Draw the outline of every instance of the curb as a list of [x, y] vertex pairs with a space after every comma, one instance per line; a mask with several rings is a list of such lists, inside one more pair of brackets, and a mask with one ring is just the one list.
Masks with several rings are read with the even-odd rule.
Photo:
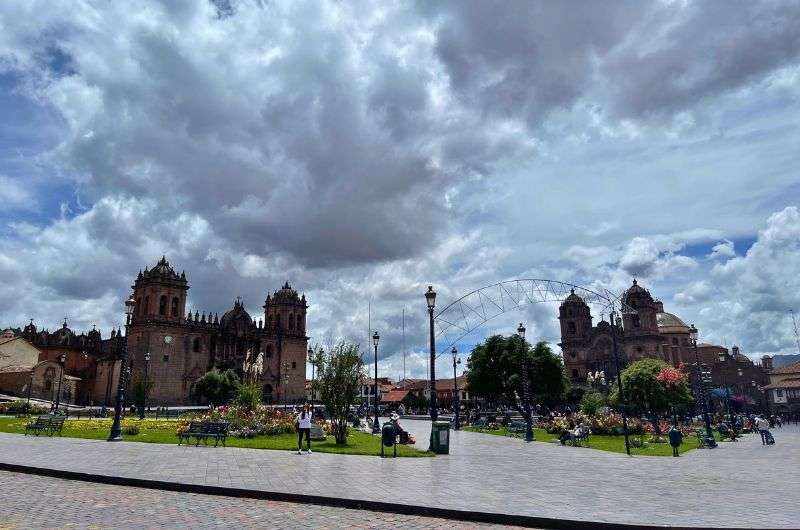
[[[279, 492], [197, 484], [178, 483], [155, 480], [94, 474], [74, 471], [60, 470], [0, 462], [0, 470], [42, 476], [96, 483], [179, 492], [308, 504], [410, 515], [462, 521], [507, 525], [545, 529], [616, 530], [645, 530], [669, 528], [690, 528], [694, 530], [718, 530], [714, 527], [682, 527], [663, 525], [642, 525], [579, 520], [558, 519], [543, 517], [420, 506], [378, 501], [350, 499], [346, 498]], [[723, 530], [736, 530], [726, 526]]]

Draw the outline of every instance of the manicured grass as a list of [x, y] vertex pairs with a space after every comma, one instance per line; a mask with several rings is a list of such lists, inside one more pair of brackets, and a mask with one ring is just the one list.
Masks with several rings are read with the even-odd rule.
[[[589, 439], [589, 448], [620, 453], [625, 453], [624, 436], [596, 435], [591, 435]], [[639, 456], [672, 456], [672, 449], [669, 443], [649, 443], [643, 448], [631, 447], [631, 454]], [[543, 429], [536, 428], [534, 432], [535, 442], [558, 443], [558, 435], [548, 433]], [[679, 449], [680, 454], [698, 448], [699, 443], [695, 435], [684, 436], [683, 442]], [[501, 436], [509, 436], [508, 430], [503, 426], [493, 430], [481, 429], [467, 426], [462, 428], [463, 430]], [[648, 441], [651, 435], [645, 435], [643, 440]], [[630, 439], [634, 438], [633, 434]]]
[[[312, 451], [327, 453], [366, 455], [380, 455], [380, 437], [351, 429], [347, 445], [337, 445], [333, 436], [328, 436], [325, 441], [312, 442]], [[140, 429], [139, 435], [123, 435], [123, 440], [133, 442], [177, 444], [176, 429], [169, 424], [177, 422], [166, 420], [145, 420], [141, 423], [137, 420], [124, 420], [123, 428], [129, 424], [138, 425]], [[286, 450], [297, 450], [297, 435], [293, 433], [247, 438], [228, 437], [227, 446], [257, 449]], [[111, 427], [111, 419], [103, 420], [67, 420], [61, 435], [65, 437], [103, 440], [107, 438]], [[30, 420], [24, 418], [0, 417], [0, 432], [24, 434], [26, 425]], [[432, 452], [418, 450], [413, 447], [398, 445], [397, 457], [427, 457], [434, 456]]]

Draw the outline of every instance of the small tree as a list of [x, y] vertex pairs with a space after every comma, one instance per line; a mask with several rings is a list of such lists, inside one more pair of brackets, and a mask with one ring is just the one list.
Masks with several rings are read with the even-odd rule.
[[347, 421], [351, 407], [355, 404], [362, 375], [363, 364], [362, 355], [357, 344], [349, 343], [343, 341], [328, 352], [317, 359], [317, 377], [314, 384], [315, 388], [331, 419], [333, 430], [337, 444], [347, 444], [348, 423]]
[[262, 400], [262, 389], [257, 383], [247, 383], [239, 386], [234, 402], [238, 406], [249, 412], [251, 412], [259, 407]]
[[[621, 377], [626, 399], [630, 408], [639, 413], [649, 411], [656, 415], [667, 411], [672, 407], [692, 400], [687, 378], [664, 361], [656, 359], [642, 359], [634, 362], [622, 371]], [[610, 396], [610, 402], [619, 403], [619, 390], [616, 384]], [[656, 434], [660, 434], [659, 422], [655, 418], [654, 427]]]
[[191, 390], [191, 395], [195, 402], [204, 404], [209, 403], [216, 405], [221, 405], [226, 404], [236, 396], [240, 383], [239, 379], [235, 372], [230, 369], [220, 372], [216, 369], [212, 369], [194, 383]]
[[580, 402], [580, 411], [587, 415], [595, 415], [599, 409], [605, 405], [605, 397], [600, 392], [587, 392], [584, 393]]
[[148, 398], [154, 386], [154, 382], [150, 379], [145, 379], [143, 374], [137, 374], [134, 378], [131, 390], [133, 403], [134, 402], [139, 410], [143, 409]]

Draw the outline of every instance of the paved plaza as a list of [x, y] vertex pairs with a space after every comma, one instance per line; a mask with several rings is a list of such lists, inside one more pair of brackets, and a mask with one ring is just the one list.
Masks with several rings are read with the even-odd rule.
[[[382, 459], [375, 457], [326, 454], [298, 455], [289, 452], [232, 448], [193, 447], [139, 443], [108, 443], [99, 441], [0, 434], [0, 462], [112, 476], [395, 503], [407, 505], [590, 521], [685, 526], [795, 528], [800, 524], [797, 508], [800, 504], [800, 430], [795, 426], [775, 430], [776, 446], [764, 447], [755, 435], [745, 436], [739, 443], [722, 443], [717, 450], [695, 450], [681, 457], [637, 457], [545, 443], [526, 444], [518, 439], [466, 432], [452, 433], [451, 455], [428, 458]], [[404, 422], [411, 431], [424, 433], [424, 424]]]
[[194, 529], [215, 528], [285, 528], [289, 529], [326, 528], [387, 528], [442, 529], [502, 528], [498, 525], [485, 525], [425, 517], [295, 503], [205, 495], [83, 482], [0, 471], [0, 483], [7, 485], [0, 508], [0, 529], [91, 528], [190, 528]]

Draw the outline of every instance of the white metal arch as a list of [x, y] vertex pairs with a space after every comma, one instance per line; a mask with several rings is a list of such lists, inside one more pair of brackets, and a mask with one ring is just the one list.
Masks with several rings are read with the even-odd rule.
[[514, 279], [499, 282], [474, 290], [451, 303], [438, 312], [434, 317], [437, 348], [437, 356], [449, 351], [457, 342], [487, 322], [511, 310], [519, 310], [527, 303], [562, 302], [573, 292], [582, 298], [587, 304], [600, 307], [601, 311], [610, 315], [616, 308], [626, 313], [633, 310], [619, 296], [608, 290], [604, 289], [602, 293], [571, 283], [542, 279]]

